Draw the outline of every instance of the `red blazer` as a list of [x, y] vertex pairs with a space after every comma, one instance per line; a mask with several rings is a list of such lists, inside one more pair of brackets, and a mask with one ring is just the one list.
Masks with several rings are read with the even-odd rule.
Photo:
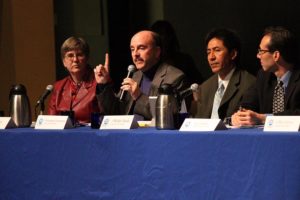
[[59, 115], [61, 111], [65, 111], [72, 109], [75, 113], [75, 121], [81, 123], [90, 123], [90, 117], [92, 112], [99, 112], [97, 101], [95, 95], [96, 86], [97, 84], [94, 78], [94, 76], [90, 76], [90, 80], [84, 81], [79, 89], [75, 98], [72, 97], [72, 88], [74, 88], [71, 77], [69, 76], [55, 83], [53, 91], [49, 101], [48, 108], [48, 115]]

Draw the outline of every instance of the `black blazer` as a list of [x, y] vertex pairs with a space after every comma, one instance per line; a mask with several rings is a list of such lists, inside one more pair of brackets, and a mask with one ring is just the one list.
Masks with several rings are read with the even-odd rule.
[[[266, 72], [262, 70], [258, 72], [256, 84], [251, 87], [244, 96], [242, 102], [242, 107], [247, 108], [259, 113], [272, 113], [273, 97], [274, 90], [277, 83], [277, 79], [274, 73]], [[300, 69], [294, 69], [291, 76], [287, 87], [285, 93], [285, 108], [284, 112], [277, 114], [282, 115], [300, 115]]]

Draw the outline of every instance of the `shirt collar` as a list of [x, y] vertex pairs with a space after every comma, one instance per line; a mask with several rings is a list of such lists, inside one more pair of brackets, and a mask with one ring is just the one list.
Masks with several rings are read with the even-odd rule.
[[292, 73], [290, 72], [292, 71], [287, 71], [281, 78], [277, 78], [278, 82], [279, 80], [283, 82], [283, 85], [285, 89], [288, 85], [288, 83]]
[[232, 76], [234, 71], [235, 71], [235, 68], [231, 69], [231, 70], [226, 76], [223, 80], [221, 79], [219, 75], [218, 76], [218, 87], [220, 87], [220, 84], [224, 83], [223, 84], [225, 89], [226, 89]]

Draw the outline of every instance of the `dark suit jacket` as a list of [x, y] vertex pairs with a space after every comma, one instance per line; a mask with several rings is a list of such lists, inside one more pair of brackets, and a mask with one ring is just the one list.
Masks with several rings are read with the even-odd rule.
[[[277, 83], [277, 78], [273, 73], [267, 72], [260, 70], [257, 76], [257, 81], [244, 96], [242, 102], [242, 106], [246, 108], [250, 109], [259, 113], [272, 113], [273, 97], [274, 90]], [[300, 114], [300, 70], [296, 69], [293, 70], [287, 87], [285, 93], [285, 111], [277, 114], [284, 115], [296, 115]]]
[[77, 94], [75, 99], [73, 101], [71, 93], [71, 78], [67, 77], [55, 83], [53, 91], [49, 101], [48, 108], [48, 115], [59, 115], [61, 111], [65, 111], [70, 110], [71, 103], [72, 101], [72, 109], [75, 114], [75, 120], [81, 123], [86, 123], [90, 122], [90, 117], [92, 112], [99, 112], [97, 101], [95, 94], [97, 84], [94, 78], [94, 74], [92, 69], [89, 74], [89, 79], [84, 81]]
[[[171, 84], [177, 91], [181, 91], [187, 88], [187, 82], [184, 73], [180, 70], [168, 64], [162, 63], [158, 67], [155, 73], [150, 89], [149, 95], [143, 93], [135, 102], [129, 93], [126, 93], [125, 99], [123, 102], [119, 102], [120, 91], [117, 95], [113, 93], [113, 88], [111, 84], [105, 85], [98, 84], [97, 89], [97, 93], [98, 103], [103, 114], [107, 115], [111, 115], [115, 114], [119, 115], [136, 114], [143, 116], [145, 120], [150, 120], [152, 117], [150, 110], [149, 100], [149, 96], [158, 96], [158, 88], [163, 84]], [[143, 74], [142, 71], [138, 70], [139, 71], [135, 72], [132, 78], [134, 80], [140, 85]]]
[[[233, 73], [220, 104], [218, 111], [219, 116], [222, 120], [226, 117], [230, 117], [238, 108], [240, 105], [240, 101], [242, 100], [242, 96], [245, 92], [251, 85], [255, 83], [255, 77], [246, 71], [237, 68]], [[218, 87], [218, 76], [219, 75], [215, 74], [204, 82], [200, 87], [200, 99], [197, 105], [197, 111], [194, 117], [201, 118], [210, 118], [213, 106], [214, 99], [215, 93]]]

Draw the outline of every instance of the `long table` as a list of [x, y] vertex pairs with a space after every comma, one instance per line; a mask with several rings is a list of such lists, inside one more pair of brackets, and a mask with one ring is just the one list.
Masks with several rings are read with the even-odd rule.
[[259, 129], [242, 129], [196, 133], [180, 132], [176, 130], [157, 130], [153, 128], [143, 128], [131, 130], [112, 130], [104, 131], [84, 127], [75, 129], [59, 130], [38, 130], [27, 128], [0, 130], [0, 200], [7, 200], [33, 200], [37, 199], [49, 200], [76, 199], [95, 200], [150, 200], [154, 199], [173, 200], [239, 200], [300, 200], [300, 137], [299, 133], [282, 132], [278, 133], [266, 133]]

